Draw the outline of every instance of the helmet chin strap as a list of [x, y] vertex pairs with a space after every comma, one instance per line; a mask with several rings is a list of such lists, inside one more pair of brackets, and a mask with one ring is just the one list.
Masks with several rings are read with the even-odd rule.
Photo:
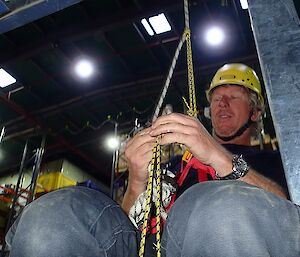
[[227, 142], [232, 140], [236, 138], [237, 137], [241, 136], [251, 125], [254, 122], [251, 119], [251, 117], [253, 113], [254, 112], [251, 112], [247, 122], [239, 129], [232, 135], [227, 137], [225, 137], [218, 135], [215, 131], [215, 135], [223, 141]]

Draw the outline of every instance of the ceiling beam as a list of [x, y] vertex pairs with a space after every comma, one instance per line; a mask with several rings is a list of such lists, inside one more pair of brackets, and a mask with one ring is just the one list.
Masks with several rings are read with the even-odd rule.
[[43, 17], [59, 11], [65, 8], [78, 3], [83, 0], [50, 0], [52, 1], [44, 0], [37, 0], [24, 5], [25, 6], [20, 6], [16, 9], [9, 12], [7, 14], [0, 18], [0, 35], [6, 32], [17, 28], [36, 20]]

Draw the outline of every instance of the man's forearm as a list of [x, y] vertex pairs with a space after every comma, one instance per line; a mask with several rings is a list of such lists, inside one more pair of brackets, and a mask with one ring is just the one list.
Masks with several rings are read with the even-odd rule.
[[285, 199], [287, 199], [287, 196], [285, 192], [282, 188], [282, 187], [270, 179], [267, 178], [263, 176], [254, 170], [252, 169], [250, 169], [246, 176], [242, 178], [240, 178], [240, 180], [252, 185], [259, 187], [276, 195]]
[[130, 209], [134, 204], [139, 195], [145, 191], [145, 185], [140, 184], [136, 184], [132, 182], [129, 180], [127, 189], [124, 196], [122, 204], [122, 209], [128, 214]]
[[[243, 177], [238, 180], [240, 180], [252, 185], [259, 187], [265, 190], [275, 194], [280, 197], [287, 199], [287, 196], [285, 192], [282, 188], [282, 187], [270, 179], [265, 177], [251, 168], [250, 168], [249, 172]], [[214, 163], [211, 165], [216, 171], [220, 176], [225, 176], [232, 172], [232, 158], [233, 158], [232, 154], [226, 151], [223, 151], [222, 154], [216, 155]]]

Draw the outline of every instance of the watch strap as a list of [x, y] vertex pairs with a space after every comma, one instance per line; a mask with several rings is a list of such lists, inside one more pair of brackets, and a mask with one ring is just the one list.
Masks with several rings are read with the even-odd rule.
[[232, 172], [229, 174], [223, 177], [220, 177], [217, 173], [216, 176], [219, 180], [236, 180], [240, 178], [245, 176], [248, 172], [250, 168], [246, 161], [244, 159], [242, 155], [233, 155], [232, 164], [233, 165]]

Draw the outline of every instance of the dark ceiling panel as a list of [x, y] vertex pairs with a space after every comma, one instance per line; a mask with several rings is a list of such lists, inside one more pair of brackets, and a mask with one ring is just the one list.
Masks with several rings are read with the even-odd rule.
[[30, 42], [37, 40], [43, 36], [43, 34], [34, 23], [29, 23], [29, 24], [22, 26], [15, 30], [9, 31], [5, 34], [12, 42], [18, 46], [22, 46], [28, 44], [30, 44]]
[[[11, 119], [17, 118], [18, 116], [15, 112], [4, 103], [3, 102], [0, 98], [0, 119], [2, 124], [5, 121], [7, 121]], [[3, 97], [5, 97], [4, 95]]]

